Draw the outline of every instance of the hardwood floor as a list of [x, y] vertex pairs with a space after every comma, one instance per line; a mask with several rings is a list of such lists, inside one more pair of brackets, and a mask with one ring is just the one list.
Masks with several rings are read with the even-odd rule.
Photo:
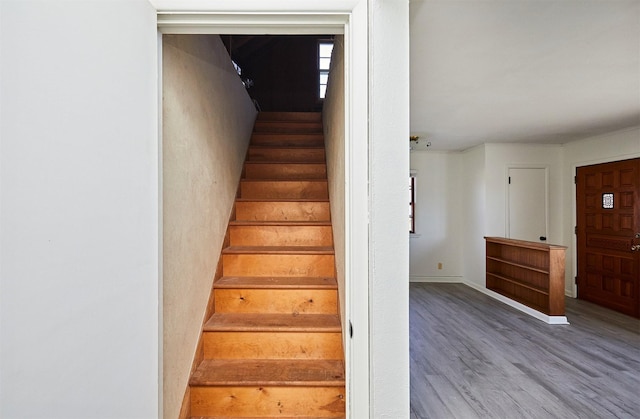
[[411, 384], [411, 418], [640, 418], [640, 321], [586, 302], [567, 298], [566, 311], [570, 325], [547, 325], [462, 284], [437, 284], [411, 283], [410, 288]]

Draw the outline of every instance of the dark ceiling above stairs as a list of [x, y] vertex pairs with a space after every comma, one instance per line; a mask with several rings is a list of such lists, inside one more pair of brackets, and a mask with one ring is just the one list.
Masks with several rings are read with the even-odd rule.
[[[318, 98], [318, 40], [332, 39], [330, 35], [325, 36], [311, 35], [286, 35], [282, 36], [262, 35], [221, 35], [222, 40], [232, 60], [242, 68], [242, 78], [249, 87], [247, 89], [249, 94], [258, 104], [261, 111], [321, 111], [323, 102]], [[247, 84], [247, 78], [251, 81]]]

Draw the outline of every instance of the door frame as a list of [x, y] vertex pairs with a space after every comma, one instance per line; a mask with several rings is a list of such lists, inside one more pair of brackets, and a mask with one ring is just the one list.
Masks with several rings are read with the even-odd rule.
[[[162, 34], [345, 34], [345, 147], [344, 151], [345, 177], [345, 324], [351, 323], [358, 332], [345, 340], [346, 402], [348, 417], [370, 417], [370, 355], [369, 294], [369, 228], [368, 211], [369, 155], [368, 18], [367, 0], [335, 0], [323, 2], [309, 2], [305, 5], [295, 4], [296, 10], [291, 12], [293, 2], [286, 0], [271, 0], [268, 5], [262, 1], [234, 1], [210, 0], [206, 2], [185, 0], [149, 0], [157, 11], [159, 64], [158, 76], [159, 100], [159, 150], [162, 150]], [[160, 275], [159, 304], [160, 329], [162, 329], [162, 283]], [[162, 381], [162, 330], [159, 336], [160, 353], [159, 378]], [[160, 156], [159, 175], [161, 192], [162, 169]], [[160, 411], [162, 412], [162, 385], [160, 381]], [[162, 239], [162, 214], [160, 214], [160, 244]]]
[[[578, 167], [605, 163], [609, 163], [624, 160], [636, 158], [640, 158], [640, 153], [636, 154], [629, 154], [611, 157], [607, 157], [576, 162], [571, 165], [571, 175], [574, 180], [571, 184], [571, 196], [573, 197], [571, 200], [571, 206], [572, 226], [577, 226], [577, 187], [575, 181]], [[571, 256], [572, 260], [571, 287], [571, 298], [577, 298], [577, 285], [575, 281], [578, 271], [578, 250], [577, 235], [573, 232], [571, 239]], [[572, 227], [572, 233], [574, 227]]]

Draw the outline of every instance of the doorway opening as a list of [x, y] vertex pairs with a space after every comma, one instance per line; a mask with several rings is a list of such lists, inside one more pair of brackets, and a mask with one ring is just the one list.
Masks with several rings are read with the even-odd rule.
[[[368, 132], [367, 107], [363, 106], [368, 100], [366, 7], [361, 7], [356, 11], [325, 14], [275, 14], [271, 13], [257, 14], [162, 14], [158, 14], [159, 38], [159, 51], [162, 51], [162, 34], [196, 34], [311, 35], [315, 33], [344, 34], [345, 55], [344, 132], [344, 143], [340, 152], [343, 163], [344, 184], [348, 186], [344, 192], [345, 236], [344, 240], [345, 262], [345, 317], [362, 331], [368, 331], [368, 270], [367, 266], [368, 228], [366, 222], [367, 200], [360, 197], [367, 189], [368, 163], [367, 144]], [[361, 333], [345, 341], [345, 355], [347, 359], [347, 406], [352, 415], [367, 417], [369, 407], [369, 337], [367, 333]], [[353, 45], [359, 45], [359, 52], [354, 51]], [[160, 111], [161, 125], [163, 117]]]

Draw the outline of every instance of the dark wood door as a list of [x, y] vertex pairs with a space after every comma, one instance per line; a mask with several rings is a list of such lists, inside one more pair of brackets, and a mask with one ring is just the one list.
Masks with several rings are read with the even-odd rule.
[[578, 297], [632, 316], [640, 317], [640, 245], [640, 224], [640, 158], [581, 167], [577, 168], [576, 175], [577, 205], [577, 277]]

